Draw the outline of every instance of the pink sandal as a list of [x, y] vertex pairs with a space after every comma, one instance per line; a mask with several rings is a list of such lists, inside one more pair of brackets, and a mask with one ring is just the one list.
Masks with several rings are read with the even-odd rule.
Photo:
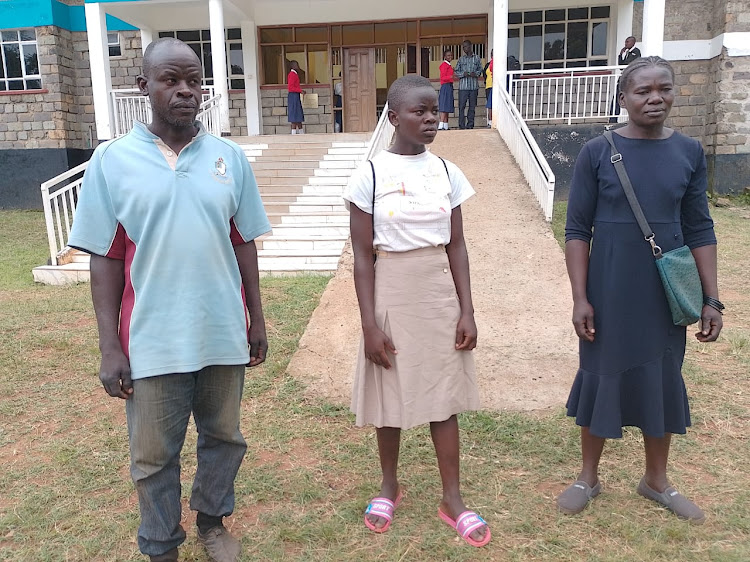
[[[456, 521], [452, 519], [439, 508], [438, 513], [439, 517], [447, 524], [457, 531], [458, 534], [470, 545], [476, 547], [482, 547], [489, 543], [491, 539], [491, 533], [488, 525], [479, 515], [472, 511], [466, 511], [460, 514]], [[481, 541], [477, 541], [471, 538], [469, 534], [483, 526], [486, 528], [486, 533]]]
[[[389, 528], [393, 519], [393, 515], [395, 510], [400, 504], [404, 494], [400, 489], [398, 495], [394, 502], [387, 498], [381, 497], [373, 498], [367, 507], [365, 512], [364, 521], [367, 528], [377, 533], [385, 533]], [[372, 515], [386, 519], [386, 524], [379, 528], [374, 525], [368, 518], [368, 515]]]

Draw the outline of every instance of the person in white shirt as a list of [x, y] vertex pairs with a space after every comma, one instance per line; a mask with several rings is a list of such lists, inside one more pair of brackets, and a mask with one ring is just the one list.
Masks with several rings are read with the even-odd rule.
[[[425, 150], [437, 135], [438, 97], [430, 81], [420, 76], [407, 75], [395, 81], [388, 92], [388, 117], [396, 132], [392, 146], [361, 166], [352, 177], [344, 196], [350, 215], [352, 241], [354, 252], [354, 274], [363, 330], [351, 404], [358, 425], [375, 424], [383, 478], [379, 495], [370, 502], [363, 521], [375, 533], [387, 532], [403, 493], [396, 474], [401, 430], [429, 422], [444, 491], [437, 515], [474, 547], [485, 546], [492, 537], [485, 520], [465, 506], [459, 488], [459, 434], [456, 414], [479, 407], [473, 355], [477, 337], [471, 294], [468, 256], [463, 234], [461, 204], [475, 193], [464, 174], [454, 165]], [[378, 257], [373, 267], [373, 252]]]

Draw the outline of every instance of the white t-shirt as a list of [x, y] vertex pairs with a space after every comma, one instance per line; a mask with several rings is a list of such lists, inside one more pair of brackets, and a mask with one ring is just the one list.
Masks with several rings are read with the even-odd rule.
[[[450, 242], [452, 209], [460, 205], [475, 193], [464, 174], [453, 163], [446, 161], [444, 166], [440, 158], [428, 151], [414, 156], [399, 155], [383, 150], [372, 159], [376, 178], [376, 184], [373, 247], [383, 251], [400, 252], [441, 245], [446, 245]], [[362, 211], [372, 215], [373, 191], [372, 169], [369, 162], [363, 162], [350, 178], [344, 197], [347, 210], [352, 202]]]

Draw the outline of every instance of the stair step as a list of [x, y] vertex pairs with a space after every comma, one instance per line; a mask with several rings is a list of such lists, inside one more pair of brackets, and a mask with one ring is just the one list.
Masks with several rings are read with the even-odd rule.
[[299, 237], [290, 238], [278, 237], [273, 237], [255, 241], [259, 250], [265, 250], [272, 251], [281, 250], [312, 251], [336, 251], [340, 254], [343, 248], [346, 243], [347, 237], [330, 237], [321, 236], [317, 237], [309, 237], [302, 239]]
[[279, 161], [268, 158], [261, 157], [256, 159], [252, 166], [254, 171], [262, 170], [277, 169], [281, 168], [289, 170], [292, 169], [316, 169], [320, 161], [316, 158], [312, 158], [304, 161], [300, 160], [281, 160]]
[[315, 176], [316, 169], [308, 167], [302, 168], [261, 168], [259, 169], [253, 165], [253, 170], [256, 178], [276, 178], [281, 176], [286, 177], [292, 177], [303, 178]]
[[334, 257], [338, 260], [341, 255], [341, 249], [330, 248], [332, 249], [320, 249], [316, 250], [310, 249], [306, 250], [302, 249], [276, 249], [272, 250], [266, 249], [262, 249], [258, 250], [258, 256], [261, 257]]
[[335, 236], [348, 237], [349, 233], [349, 225], [327, 225], [312, 223], [290, 223], [292, 224], [275, 225], [273, 228], [274, 234], [280, 237], [293, 236], [298, 236], [301, 234], [309, 235], [314, 232], [322, 236]]
[[310, 183], [314, 177], [305, 175], [303, 176], [295, 176], [285, 175], [283, 176], [256, 176], [256, 180], [259, 186], [275, 186], [279, 187], [284, 186], [301, 186]]

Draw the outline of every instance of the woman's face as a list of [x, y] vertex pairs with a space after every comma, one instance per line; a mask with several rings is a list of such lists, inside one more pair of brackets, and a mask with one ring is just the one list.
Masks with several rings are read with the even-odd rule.
[[636, 70], [631, 77], [626, 89], [621, 92], [619, 98], [621, 105], [627, 109], [630, 121], [634, 124], [643, 127], [651, 127], [663, 124], [671, 109], [675, 97], [673, 80], [671, 74], [667, 68], [651, 66]]
[[445, 53], [445, 57], [444, 57], [446, 61], [450, 62], [453, 60], [453, 56], [451, 51], [449, 51]]
[[430, 144], [435, 138], [437, 131], [436, 126], [438, 114], [438, 97], [433, 87], [421, 87], [412, 89], [406, 92], [398, 110], [389, 110], [390, 121], [397, 129], [397, 136], [403, 141], [410, 144]]

